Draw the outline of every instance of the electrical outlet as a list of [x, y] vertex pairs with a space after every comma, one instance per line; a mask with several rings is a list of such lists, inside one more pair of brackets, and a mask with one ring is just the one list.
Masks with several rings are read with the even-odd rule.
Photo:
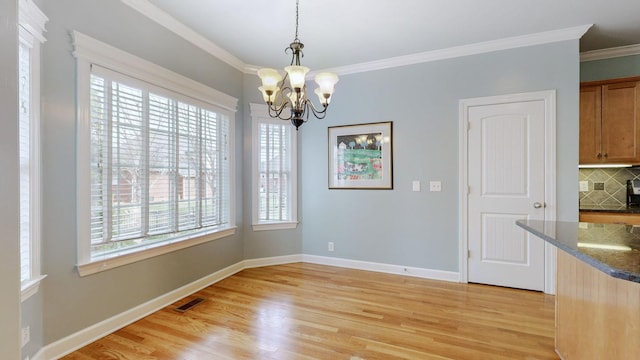
[[584, 192], [589, 191], [588, 181], [579, 181], [579, 190], [580, 192]]
[[329, 252], [333, 252], [334, 250], [334, 242], [328, 242], [328, 250]]
[[23, 348], [30, 340], [30, 328], [31, 327], [27, 326], [21, 329], [21, 344]]
[[433, 192], [440, 192], [442, 189], [441, 182], [439, 181], [430, 181], [430, 191]]
[[414, 180], [412, 183], [412, 191], [417, 192], [421, 191], [421, 185], [419, 180]]

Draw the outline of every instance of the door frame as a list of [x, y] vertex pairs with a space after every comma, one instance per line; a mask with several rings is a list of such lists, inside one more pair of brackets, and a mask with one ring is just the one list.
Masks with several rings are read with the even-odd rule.
[[[556, 90], [541, 91], [464, 99], [459, 100], [459, 227], [459, 282], [468, 283], [468, 253], [469, 249], [468, 224], [468, 193], [469, 187], [468, 174], [469, 108], [474, 106], [493, 105], [517, 102], [536, 101], [542, 100], [545, 104], [545, 189], [544, 201], [546, 205], [545, 212], [545, 221], [555, 221], [557, 205], [556, 200]], [[544, 293], [555, 294], [556, 254], [556, 248], [545, 241], [544, 260], [545, 265], [544, 284]]]

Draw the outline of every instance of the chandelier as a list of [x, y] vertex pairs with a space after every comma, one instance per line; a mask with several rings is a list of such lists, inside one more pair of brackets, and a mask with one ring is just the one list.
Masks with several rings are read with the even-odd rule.
[[338, 75], [327, 72], [318, 73], [314, 78], [318, 86], [315, 90], [322, 107], [317, 109], [311, 100], [307, 98], [307, 90], [305, 81], [306, 75], [311, 69], [300, 65], [300, 59], [303, 55], [304, 44], [298, 39], [298, 14], [299, 0], [296, 0], [296, 28], [294, 41], [284, 50], [286, 54], [290, 49], [292, 53], [291, 65], [284, 68], [286, 73], [284, 79], [277, 70], [270, 68], [263, 68], [257, 72], [262, 81], [262, 86], [258, 88], [261, 92], [264, 100], [268, 106], [270, 117], [290, 120], [297, 130], [304, 122], [308, 121], [310, 112], [318, 119], [324, 119], [334, 90], [334, 86], [338, 81]]

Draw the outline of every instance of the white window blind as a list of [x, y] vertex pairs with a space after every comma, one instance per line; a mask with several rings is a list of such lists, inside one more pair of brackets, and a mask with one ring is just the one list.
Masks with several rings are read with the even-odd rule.
[[288, 124], [273, 124], [262, 122], [259, 126], [259, 156], [259, 192], [258, 219], [260, 222], [267, 221], [286, 221], [291, 219], [290, 192], [291, 165], [289, 152], [291, 132], [292, 127]]
[[230, 118], [211, 106], [186, 96], [92, 64], [90, 79], [91, 178], [91, 257], [96, 257], [113, 255], [124, 249], [133, 249], [160, 242], [180, 240], [230, 227], [231, 200], [229, 142]]
[[295, 225], [297, 221], [297, 209], [296, 136], [295, 128], [290, 125], [290, 123], [268, 117], [262, 106], [252, 104], [252, 110], [254, 138], [253, 160], [254, 168], [254, 216], [254, 229], [262, 230], [266, 228], [255, 225], [281, 224], [286, 223]]

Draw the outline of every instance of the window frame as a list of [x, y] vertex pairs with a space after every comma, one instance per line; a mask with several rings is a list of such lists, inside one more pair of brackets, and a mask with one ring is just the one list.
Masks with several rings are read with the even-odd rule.
[[[131, 263], [235, 234], [236, 230], [235, 205], [235, 115], [238, 99], [223, 93], [107, 44], [101, 42], [74, 30], [73, 35], [74, 55], [76, 59], [77, 73], [77, 212], [77, 268], [81, 277]], [[91, 128], [90, 113], [90, 90], [91, 68], [93, 64], [135, 79], [187, 96], [214, 108], [219, 113], [229, 119], [228, 139], [229, 143], [229, 226], [201, 234], [197, 234], [183, 238], [175, 238], [130, 249], [123, 249], [115, 254], [99, 257], [92, 257], [91, 251], [90, 222], [90, 132]]]
[[41, 176], [40, 111], [40, 88], [41, 46], [46, 40], [43, 34], [46, 30], [45, 25], [48, 21], [47, 17], [31, 0], [20, 0], [18, 5], [19, 19], [19, 46], [26, 46], [29, 50], [29, 120], [29, 235], [29, 277], [22, 281], [23, 274], [21, 269], [21, 301], [23, 302], [38, 292], [40, 283], [46, 276], [41, 273], [41, 259], [40, 255], [41, 241], [41, 186], [42, 180]]
[[290, 196], [290, 218], [286, 220], [277, 220], [263, 221], [259, 220], [259, 190], [260, 184], [259, 173], [260, 125], [262, 123], [284, 126], [291, 126], [289, 122], [273, 118], [269, 116], [267, 106], [263, 104], [257, 104], [251, 103], [250, 107], [252, 122], [252, 170], [253, 174], [252, 179], [252, 227], [254, 231], [294, 229], [298, 226], [297, 209], [297, 131], [291, 131], [289, 140], [290, 148], [288, 149], [291, 161], [290, 184], [291, 188], [288, 189]]

